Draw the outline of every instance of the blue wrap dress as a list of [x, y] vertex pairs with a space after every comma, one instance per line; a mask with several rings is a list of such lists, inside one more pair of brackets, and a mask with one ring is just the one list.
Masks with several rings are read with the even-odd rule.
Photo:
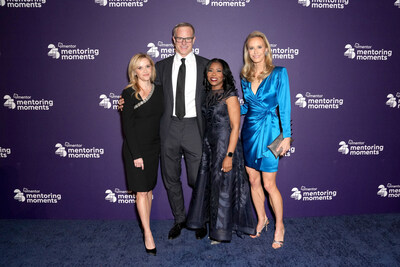
[[255, 95], [251, 89], [251, 83], [245, 79], [241, 80], [242, 87], [243, 91], [244, 103], [241, 107], [241, 114], [246, 116], [242, 128], [242, 139], [245, 164], [247, 166], [263, 172], [276, 172], [278, 168], [279, 157], [277, 160], [267, 146], [282, 132], [284, 138], [291, 137], [291, 107], [289, 82], [286, 68], [282, 67], [275, 67], [270, 75], [261, 82]]

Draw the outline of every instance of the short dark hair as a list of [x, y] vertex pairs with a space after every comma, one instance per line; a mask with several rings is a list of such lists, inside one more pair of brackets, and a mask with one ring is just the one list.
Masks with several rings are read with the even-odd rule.
[[178, 24], [174, 26], [174, 27], [172, 31], [172, 36], [176, 36], [175, 35], [177, 28], [182, 27], [189, 27], [191, 28], [193, 32], [193, 37], [195, 34], [195, 30], [193, 26], [194, 25], [192, 25], [189, 23], [186, 22], [182, 22]]
[[212, 63], [216, 63], [216, 62], [221, 64], [223, 69], [222, 73], [224, 78], [223, 83], [223, 87], [224, 91], [230, 90], [231, 89], [235, 89], [235, 81], [229, 66], [227, 62], [222, 59], [216, 58], [212, 58], [207, 64], [204, 73], [204, 83], [203, 81], [206, 91], [212, 90], [211, 89], [211, 85], [208, 81], [207, 76], [208, 69], [209, 69]]

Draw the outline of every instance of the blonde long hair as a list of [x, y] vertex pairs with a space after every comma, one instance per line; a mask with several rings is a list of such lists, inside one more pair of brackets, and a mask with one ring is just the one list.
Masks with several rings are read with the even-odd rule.
[[155, 65], [151, 57], [146, 54], [142, 53], [138, 53], [131, 58], [128, 68], [129, 84], [125, 87], [127, 88], [132, 87], [135, 93], [135, 97], [139, 100], [139, 92], [144, 89], [139, 86], [138, 82], [138, 78], [136, 74], [135, 75], [135, 70], [138, 68], [140, 60], [144, 59], [144, 58], [148, 59], [151, 65], [152, 72], [150, 78], [151, 83], [153, 83], [155, 79], [156, 76]]
[[[241, 71], [241, 77], [246, 79], [246, 80], [251, 82], [257, 79], [262, 80], [266, 78], [273, 70], [275, 66], [273, 65], [272, 60], [272, 56], [270, 43], [266, 37], [262, 32], [258, 31], [254, 31], [248, 35], [245, 41], [244, 46], [244, 65]], [[256, 37], [260, 37], [263, 40], [266, 47], [267, 54], [265, 56], [265, 67], [266, 67], [264, 71], [260, 73], [258, 77], [255, 77], [255, 66], [253, 62], [250, 57], [248, 50], [248, 44], [249, 40]]]

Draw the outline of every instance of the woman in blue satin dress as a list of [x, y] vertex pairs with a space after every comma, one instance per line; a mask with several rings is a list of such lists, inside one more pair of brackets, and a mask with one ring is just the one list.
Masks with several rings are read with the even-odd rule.
[[281, 127], [284, 138], [277, 150], [282, 149], [280, 156], [284, 155], [290, 148], [291, 126], [291, 120], [290, 115], [291, 109], [289, 83], [286, 69], [282, 67], [275, 67], [272, 63], [272, 58], [270, 45], [266, 37], [262, 32], [254, 31], [247, 37], [244, 47], [244, 65], [241, 72], [243, 94], [245, 102], [241, 109], [241, 114], [246, 115], [242, 129], [242, 138], [246, 170], [249, 176], [252, 198], [257, 213], [258, 221], [255, 238], [259, 237], [264, 227], [267, 231], [268, 220], [264, 207], [265, 197], [261, 181], [261, 176], [265, 188], [269, 195], [269, 200], [276, 217], [274, 240], [271, 246], [275, 249], [281, 248], [284, 242], [283, 205], [281, 195], [276, 185], [276, 178], [279, 158], [275, 158], [267, 146], [281, 133]]

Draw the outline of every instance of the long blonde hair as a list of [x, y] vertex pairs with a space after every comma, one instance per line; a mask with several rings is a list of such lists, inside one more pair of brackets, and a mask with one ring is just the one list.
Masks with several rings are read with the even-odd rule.
[[150, 78], [151, 83], [155, 82], [154, 81], [156, 76], [155, 65], [151, 57], [146, 54], [142, 53], [138, 53], [131, 58], [128, 68], [129, 84], [125, 87], [127, 88], [132, 87], [135, 92], [135, 98], [139, 100], [139, 92], [144, 89], [139, 86], [138, 82], [138, 78], [136, 74], [135, 75], [135, 70], [138, 68], [140, 60], [144, 59], [144, 58], [148, 59], [151, 65], [152, 72]]
[[[273, 70], [275, 66], [273, 65], [272, 60], [272, 56], [270, 43], [266, 37], [262, 32], [258, 31], [254, 31], [248, 35], [245, 41], [244, 46], [244, 65], [241, 71], [241, 77], [246, 79], [246, 80], [251, 82], [257, 79], [262, 80], [266, 78]], [[265, 70], [258, 75], [258, 77], [255, 77], [255, 66], [253, 62], [250, 57], [248, 50], [248, 44], [249, 40], [256, 37], [258, 37], [263, 40], [266, 47], [267, 52], [265, 56]]]

